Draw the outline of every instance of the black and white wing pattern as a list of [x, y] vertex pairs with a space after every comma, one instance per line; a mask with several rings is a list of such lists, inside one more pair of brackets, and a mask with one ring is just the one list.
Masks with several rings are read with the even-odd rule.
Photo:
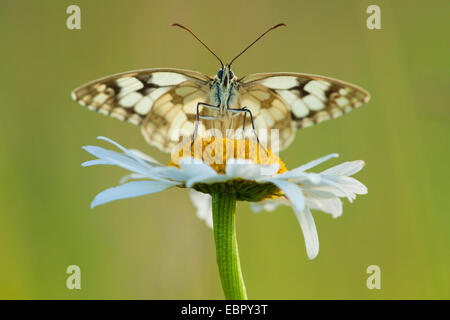
[[[148, 143], [166, 152], [170, 152], [180, 141], [180, 130], [187, 135], [192, 135], [196, 114], [196, 107], [198, 102], [208, 103], [210, 98], [210, 77], [201, 73], [193, 71], [174, 69], [147, 69], [128, 72], [114, 75], [94, 81], [80, 87], [72, 92], [73, 99], [89, 109], [140, 126], [142, 132]], [[200, 123], [199, 134], [208, 129], [210, 121]], [[203, 110], [200, 105], [200, 114], [208, 114], [208, 110]]]
[[[191, 136], [194, 130], [197, 103], [201, 102], [211, 104], [211, 86], [215, 79], [198, 72], [175, 69], [147, 69], [117, 74], [91, 82], [73, 91], [72, 95], [73, 99], [89, 109], [140, 126], [142, 133], [149, 144], [158, 147], [161, 151], [170, 152], [179, 143], [182, 136]], [[354, 85], [330, 78], [313, 75], [293, 73], [263, 73], [250, 75], [238, 80], [238, 92], [230, 108], [248, 107], [252, 112], [256, 129], [279, 129], [279, 150], [286, 148], [294, 140], [296, 129], [308, 127], [326, 120], [338, 117], [369, 101], [370, 96], [365, 90]], [[201, 136], [209, 130], [214, 128], [214, 121], [200, 121], [198, 135]], [[240, 129], [243, 123], [243, 114], [232, 122], [232, 129]], [[200, 106], [198, 114], [206, 116], [212, 115], [211, 110]], [[245, 130], [252, 137], [251, 123], [247, 120]]]
[[239, 104], [250, 109], [254, 115], [256, 129], [279, 129], [280, 150], [285, 148], [291, 143], [295, 136], [296, 129], [306, 128], [330, 119], [336, 118], [368, 102], [370, 98], [369, 93], [358, 86], [334, 79], [316, 75], [293, 73], [261, 73], [247, 76], [240, 79], [239, 96]]

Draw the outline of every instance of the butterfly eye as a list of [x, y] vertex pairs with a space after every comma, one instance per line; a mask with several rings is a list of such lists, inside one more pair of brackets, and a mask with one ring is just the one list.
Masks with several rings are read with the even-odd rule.
[[219, 70], [217, 74], [217, 77], [220, 79], [222, 79], [223, 75], [223, 70]]
[[230, 69], [229, 74], [230, 79], [231, 79], [235, 76], [234, 75], [233, 73]]

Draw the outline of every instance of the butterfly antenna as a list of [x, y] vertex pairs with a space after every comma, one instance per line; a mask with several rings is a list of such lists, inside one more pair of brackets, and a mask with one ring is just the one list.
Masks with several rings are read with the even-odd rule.
[[224, 67], [224, 65], [222, 61], [207, 45], [203, 42], [188, 28], [180, 24], [176, 23], [172, 24], [172, 26], [174, 26], [179, 27], [187, 31], [193, 36], [211, 53], [219, 60], [222, 70]]
[[269, 32], [281, 26], [287, 26], [287, 25], [283, 23], [280, 23], [271, 27], [267, 30], [255, 40], [247, 47], [242, 51], [234, 58], [231, 61], [228, 65], [229, 66], [240, 56], [245, 52], [259, 40], [265, 35]]

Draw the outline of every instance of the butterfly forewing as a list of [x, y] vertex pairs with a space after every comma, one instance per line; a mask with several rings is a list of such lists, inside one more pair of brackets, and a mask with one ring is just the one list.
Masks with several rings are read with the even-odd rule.
[[[278, 126], [280, 130], [280, 149], [287, 147], [294, 137], [296, 131], [291, 128], [305, 128], [330, 119], [338, 117], [369, 101], [370, 95], [362, 88], [331, 78], [307, 74], [289, 73], [263, 73], [246, 76], [240, 80], [243, 96], [259, 96], [258, 103], [248, 102], [253, 99], [241, 99], [244, 107], [246, 102], [251, 105], [264, 106], [261, 110], [267, 110], [260, 115], [261, 120], [254, 123], [257, 128], [270, 128]], [[281, 118], [281, 113], [287, 119], [292, 123], [286, 124]]]
[[[203, 74], [194, 71], [171, 69], [148, 69], [123, 73], [111, 76], [91, 82], [73, 91], [72, 98], [89, 109], [140, 126], [143, 134], [148, 142], [164, 151], [169, 152], [180, 139], [177, 130], [181, 129], [185, 134], [192, 134], [195, 119], [197, 102], [209, 102], [209, 82], [211, 78]], [[199, 128], [204, 131], [204, 125]]]

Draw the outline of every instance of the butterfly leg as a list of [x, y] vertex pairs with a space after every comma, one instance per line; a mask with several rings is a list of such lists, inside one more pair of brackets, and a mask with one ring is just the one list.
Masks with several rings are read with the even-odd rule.
[[245, 112], [244, 115], [243, 123], [242, 132], [242, 136], [244, 140], [245, 137], [245, 128], [246, 124], [247, 112]]
[[[242, 139], [246, 138], [245, 137], [245, 130], [247, 114], [245, 111], [244, 116], [242, 130]], [[241, 112], [235, 112], [232, 116], [233, 118], [237, 116], [241, 115]]]
[[261, 144], [255, 128], [253, 116], [251, 110], [250, 110], [246, 107], [244, 107], [240, 109], [236, 109], [228, 108], [229, 111], [237, 113], [241, 113], [244, 112], [244, 119], [243, 130], [245, 129], [246, 119], [247, 112], [249, 114], [253, 132], [255, 136], [259, 146], [265, 151], [266, 155], [268, 155], [268, 153], [267, 151], [262, 144]]
[[193, 134], [192, 138], [191, 147], [191, 149], [194, 144], [197, 136], [199, 123], [200, 122], [200, 118], [211, 120], [213, 120], [213, 119], [207, 116], [200, 116], [199, 111], [200, 104], [208, 108], [215, 110], [219, 110], [220, 108], [221, 107], [217, 106], [201, 102], [199, 102], [198, 104], [197, 102], [196, 113], [196, 119]]

